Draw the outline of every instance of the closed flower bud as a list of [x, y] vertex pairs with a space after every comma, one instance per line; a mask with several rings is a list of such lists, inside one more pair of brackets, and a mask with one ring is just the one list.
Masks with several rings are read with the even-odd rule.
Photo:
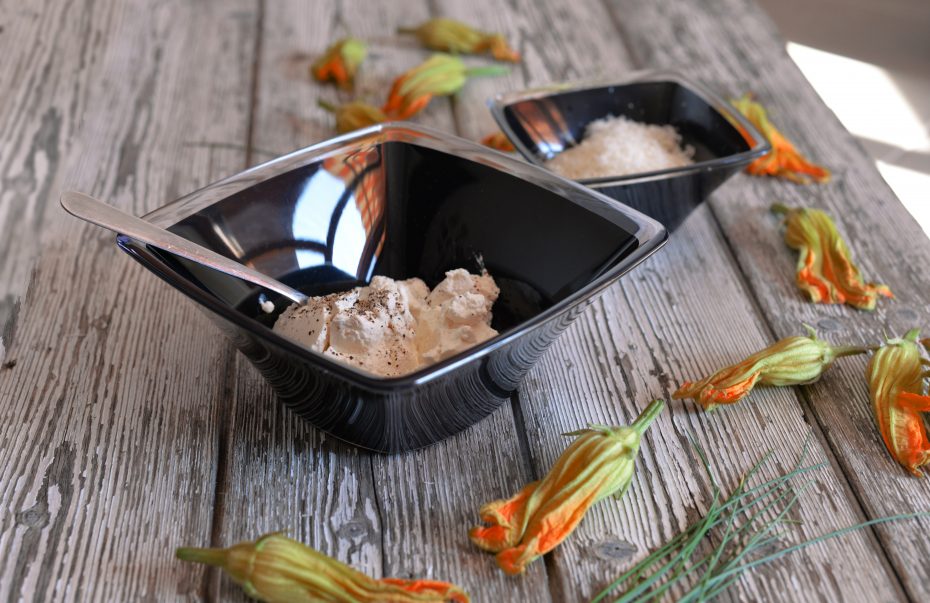
[[630, 427], [594, 426], [569, 434], [577, 437], [558, 459], [544, 478], [530, 484], [510, 499], [494, 501], [483, 506], [480, 511], [481, 520], [487, 525], [475, 527], [470, 532], [471, 539], [481, 549], [495, 553], [498, 566], [507, 574], [519, 574], [535, 559], [553, 549], [571, 534], [591, 506], [609, 495], [622, 496], [631, 482], [634, 466], [642, 435], [663, 409], [665, 403], [655, 399]]
[[837, 357], [867, 352], [867, 348], [847, 346], [837, 347], [818, 339], [814, 330], [808, 326], [809, 336], [788, 337], [752, 355], [741, 362], [724, 368], [698, 382], [684, 382], [673, 395], [674, 399], [695, 398], [708, 412], [720, 404], [732, 404], [746, 396], [756, 384], [778, 386], [806, 384], [817, 380]]
[[337, 107], [321, 100], [317, 104], [328, 111], [334, 113], [336, 122], [336, 130], [340, 133], [345, 133], [386, 121], [388, 117], [378, 108], [363, 102], [355, 101], [341, 105]]
[[459, 58], [444, 54], [435, 54], [425, 62], [409, 70], [394, 80], [388, 99], [382, 110], [390, 119], [408, 119], [425, 108], [434, 96], [452, 95], [459, 91], [471, 76], [498, 75], [508, 72], [506, 68], [495, 66], [468, 68]]
[[201, 563], [222, 568], [252, 597], [267, 603], [319, 603], [323, 602], [388, 603], [440, 602], [447, 601], [468, 602], [469, 598], [461, 589], [449, 583], [427, 580], [374, 579], [281, 534], [273, 533], [264, 536], [254, 542], [244, 542], [225, 549], [178, 548], [175, 554], [179, 559]]
[[521, 56], [508, 45], [503, 35], [482, 32], [456, 20], [445, 18], [436, 18], [427, 21], [414, 28], [400, 28], [399, 33], [409, 33], [415, 35], [424, 46], [435, 50], [444, 51], [456, 54], [460, 53], [477, 54], [489, 50], [495, 59], [503, 61], [518, 62]]
[[930, 412], [930, 397], [925, 394], [924, 380], [928, 375], [927, 362], [922, 357], [917, 343], [918, 329], [910, 330], [903, 338], [890, 340], [875, 353], [869, 363], [866, 372], [875, 418], [887, 448], [895, 460], [916, 476], [922, 475], [919, 467], [930, 463], [930, 445], [921, 412]]
[[[766, 110], [758, 103], [752, 100], [752, 95], [747, 93], [738, 100], [733, 100], [732, 104], [754, 125], [770, 144], [772, 149], [769, 153], [753, 161], [747, 168], [748, 173], [759, 176], [770, 176], [781, 177], [803, 185], [813, 181], [821, 183], [828, 182], [830, 178], [830, 171], [809, 161], [769, 121]], [[747, 133], [742, 133], [751, 145], [755, 143]]]
[[774, 212], [785, 215], [785, 243], [799, 252], [796, 280], [797, 285], [813, 303], [844, 303], [863, 310], [874, 310], [878, 296], [894, 297], [888, 286], [863, 281], [859, 269], [852, 261], [850, 251], [831, 218], [820, 210], [805, 208], [790, 208], [776, 203], [772, 208]]
[[355, 38], [345, 38], [328, 47], [323, 56], [311, 65], [311, 72], [314, 78], [322, 82], [332, 81], [341, 87], [346, 88], [351, 87], [358, 68], [367, 56], [367, 47], [365, 43]]

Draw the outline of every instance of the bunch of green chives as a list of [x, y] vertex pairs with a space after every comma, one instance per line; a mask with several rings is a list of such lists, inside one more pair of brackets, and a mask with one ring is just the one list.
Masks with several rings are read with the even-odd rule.
[[[813, 544], [878, 524], [912, 518], [930, 516], [930, 512], [911, 513], [878, 518], [824, 534], [801, 543], [769, 552], [786, 532], [785, 527], [796, 522], [788, 518], [804, 490], [812, 484], [813, 479], [791, 488], [792, 479], [825, 467], [824, 463], [804, 465], [808, 450], [807, 443], [792, 470], [751, 488], [747, 485], [772, 457], [773, 451], [769, 452], [745, 474], [729, 495], [724, 497], [703, 450], [692, 439], [692, 444], [712, 484], [712, 502], [707, 512], [680, 534], [650, 554], [611, 583], [593, 599], [592, 603], [610, 600], [619, 603], [657, 601], [675, 585], [685, 583], [689, 589], [677, 599], [682, 603], [694, 603], [711, 600], [725, 590], [745, 572]], [[720, 540], [706, 553], [698, 555], [697, 550], [713, 530]], [[766, 519], [774, 511], [774, 517]]]

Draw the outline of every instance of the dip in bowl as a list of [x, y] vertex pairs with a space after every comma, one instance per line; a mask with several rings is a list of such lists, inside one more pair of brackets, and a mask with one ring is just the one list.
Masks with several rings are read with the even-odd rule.
[[507, 401], [534, 362], [594, 297], [657, 249], [668, 238], [664, 229], [655, 221], [600, 194], [537, 167], [456, 137], [403, 122], [371, 127], [294, 152], [208, 186], [148, 214], [145, 219], [283, 281], [309, 295], [326, 295], [369, 283], [376, 274], [400, 280], [417, 277], [433, 288], [450, 269], [465, 268], [476, 274], [486, 267], [501, 290], [493, 308], [494, 338], [406, 375], [383, 378], [329, 358], [272, 330], [273, 323], [289, 303], [238, 279], [120, 236], [117, 244], [143, 265], [196, 302], [267, 379], [280, 401], [318, 428], [357, 446], [384, 452], [408, 450], [433, 443], [467, 428]]

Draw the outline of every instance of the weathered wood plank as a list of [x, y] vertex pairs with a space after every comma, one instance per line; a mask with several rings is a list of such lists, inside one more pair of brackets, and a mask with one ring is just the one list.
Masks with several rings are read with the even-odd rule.
[[[713, 84], [717, 89], [735, 96], [751, 89], [770, 110], [773, 121], [808, 154], [833, 169], [833, 181], [827, 185], [804, 187], [781, 181], [741, 177], [715, 195], [711, 204], [767, 321], [778, 337], [798, 333], [802, 322], [814, 325], [831, 341], [877, 343], [912, 328], [930, 325], [930, 289], [923, 267], [930, 263], [930, 242], [878, 173], [873, 162], [825, 105], [784, 51], [784, 42], [769, 19], [752, 3], [739, 0], [714, 0], [697, 11], [676, 2], [617, 0], [611, 3], [616, 19], [643, 67], [674, 67]], [[803, 389], [811, 413], [822, 428], [869, 518], [930, 508], [930, 484], [905, 472], [888, 456], [872, 416], [864, 375], [867, 360], [861, 356], [838, 364], [821, 382]], [[795, 253], [784, 245], [778, 222], [767, 209], [774, 200], [822, 208], [832, 215], [845, 235], [867, 279], [889, 284], [898, 298], [881, 301], [875, 313], [809, 304], [794, 286]], [[930, 521], [878, 527], [877, 532], [912, 599], [930, 599], [930, 541], [914, 535], [928, 532]], [[701, 346], [693, 352], [718, 364], [730, 361], [734, 355]]]
[[94, 28], [109, 24], [113, 14], [105, 5], [87, 6], [83, 3], [36, 2], [16, 7], [12, 2], [0, 7], [0, 56], [4, 56], [0, 79], [0, 152], [0, 265], [0, 340], [0, 361], [13, 333], [14, 309], [19, 298], [25, 293], [29, 274], [39, 250], [42, 230], [50, 205], [46, 200], [54, 194], [53, 186], [86, 108], [88, 78], [73, 77], [83, 69], [91, 70], [98, 67], [109, 38], [94, 41]]
[[[678, 381], [711, 372], [721, 357], [741, 356], [770, 342], [768, 326], [755, 307], [726, 243], [707, 211], [702, 209], [674, 236], [670, 245], [606, 294], [557, 343], [522, 387], [520, 398], [534, 470], [544, 472], [568, 443], [560, 434], [591, 423], [627, 424], [652, 396], [668, 399]], [[584, 600], [620, 573], [634, 560], [674, 535], [710, 503], [708, 486], [694, 460], [686, 436], [692, 432], [713, 457], [723, 483], [731, 484], [769, 448], [778, 447], [777, 465], [788, 468], [810, 430], [796, 392], [783, 390], [756, 393], [753, 405], [707, 417], [689, 403], [674, 403], [645, 440], [636, 481], [623, 502], [598, 504], [573, 537], [553, 553], [548, 568], [556, 600]], [[520, 72], [524, 79], [514, 88], [563, 80], [623, 74], [633, 68], [631, 58], [609, 15], [598, 2], [517, 4], [504, 11], [493, 11], [482, 2], [458, 3], [443, 3], [444, 12], [504, 33], [516, 40], [526, 59]], [[879, 600], [900, 597], [900, 588], [879, 547], [867, 533], [825, 544], [746, 577], [731, 592], [737, 600]], [[806, 538], [862, 519], [843, 476], [827, 468], [798, 508]], [[489, 82], [475, 82], [456, 101], [458, 123], [468, 137], [477, 138], [488, 132], [483, 100], [495, 91]], [[829, 452], [815, 445], [814, 457], [829, 458]], [[870, 576], [862, 576], [861, 567], [870, 567]], [[698, 7], [682, 8], [682, 12], [698, 12]]]
[[[173, 560], [173, 547], [208, 534], [212, 513], [220, 406], [226, 395], [225, 377], [234, 352], [191, 305], [117, 252], [113, 235], [82, 224], [57, 209], [59, 190], [72, 187], [95, 193], [137, 214], [243, 166], [244, 152], [198, 147], [198, 140], [245, 140], [247, 107], [235, 99], [248, 98], [249, 33], [255, 16], [252, 1], [197, 3], [172, 1], [154, 5], [142, 2], [52, 3], [54, 11], [33, 3], [17, 9], [17, 15], [39, 12], [39, 32], [7, 20], [2, 36], [16, 41], [6, 48], [0, 77], [25, 82], [4, 87], [16, 113], [4, 102], [1, 119], [23, 122], [3, 130], [1, 151], [7, 176], [21, 176], [26, 186], [3, 203], [17, 202], [27, 218], [43, 211], [43, 254], [19, 318], [16, 337], [0, 372], [0, 501], [0, 599], [108, 601], [197, 599], [202, 587], [202, 570]], [[56, 136], [36, 137], [46, 114], [60, 121]], [[18, 221], [16, 228], [28, 232], [29, 224]], [[32, 152], [28, 138], [39, 141]], [[31, 67], [36, 60], [49, 68]]]
[[[375, 576], [424, 577], [452, 581], [462, 586], [478, 601], [520, 600], [541, 602], [548, 599], [544, 567], [540, 564], [521, 581], [511, 581], [495, 569], [492, 559], [471, 547], [466, 534], [481, 503], [528, 480], [509, 406], [461, 435], [426, 449], [402, 455], [372, 455], [332, 441], [277, 406], [266, 383], [239, 358], [234, 419], [228, 435], [225, 477], [221, 480], [222, 504], [218, 511], [215, 544], [227, 544], [284, 528], [295, 538]], [[391, 35], [396, 27], [420, 22], [430, 16], [426, 2], [388, 3], [343, 2], [315, 4], [278, 1], [266, 4], [253, 129], [257, 161], [264, 151], [285, 152], [333, 136], [332, 117], [316, 106], [318, 97], [342, 103], [354, 95], [310, 81], [306, 68], [334, 40], [352, 33], [371, 42], [368, 57], [358, 77], [356, 96], [381, 105], [394, 76], [430, 56], [410, 41]], [[438, 99], [416, 120], [447, 131], [455, 129], [448, 99]], [[217, 586], [217, 600], [247, 600], [238, 588], [224, 578]]]
[[[264, 533], [283, 530], [294, 538], [367, 572], [381, 572], [380, 518], [376, 511], [370, 462], [366, 455], [324, 436], [282, 407], [268, 385], [246, 359], [236, 356], [235, 386], [218, 489], [220, 493], [214, 516], [213, 546], [226, 546], [242, 540], [252, 540]], [[261, 31], [257, 40], [250, 159], [253, 164], [325, 138], [330, 134], [327, 114], [316, 106], [317, 89], [310, 82], [307, 70], [313, 54], [323, 51], [340, 19], [338, 7], [327, 3], [275, 2], [262, 5]], [[231, 580], [213, 571], [209, 600], [219, 601], [251, 600]]]
[[[540, 563], [517, 582], [499, 572], [490, 557], [473, 547], [467, 536], [481, 505], [498, 497], [500, 492], [519, 487], [532, 478], [522, 455], [511, 406], [506, 405], [464, 433], [426, 449], [405, 455], [374, 457], [373, 464], [383, 516], [386, 573], [415, 576], [431, 572], [461, 584], [478, 601], [546, 601], [550, 599], [545, 569]], [[415, 121], [448, 131], [464, 133], [453, 116], [455, 99], [436, 99]], [[427, 18], [443, 15], [434, 8], [427, 14], [407, 9], [397, 12], [389, 23], [374, 24], [367, 35], [393, 34], [397, 27], [416, 25]], [[390, 46], [415, 48], [411, 60], [400, 65], [402, 71], [431, 56], [432, 51], [421, 49], [408, 37], [395, 37]], [[395, 68], [381, 72], [387, 75], [377, 88], [383, 97], [399, 70]], [[467, 90], [482, 80], [474, 80], [465, 85]], [[484, 79], [502, 85], [501, 78]]]

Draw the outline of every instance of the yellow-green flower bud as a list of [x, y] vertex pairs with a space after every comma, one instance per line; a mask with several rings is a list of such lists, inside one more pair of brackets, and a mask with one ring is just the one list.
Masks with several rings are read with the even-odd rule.
[[610, 495], [621, 497], [629, 487], [642, 435], [664, 408], [664, 401], [654, 400], [630, 427], [594, 426], [564, 435], [578, 436], [556, 461], [544, 479], [529, 484], [510, 499], [494, 501], [483, 506], [478, 513], [486, 525], [474, 527], [470, 532], [470, 538], [480, 548], [495, 553], [498, 566], [508, 574], [520, 574], [529, 563], [554, 548], [572, 533], [592, 505]]
[[817, 380], [836, 358], [866, 352], [867, 348], [851, 346], [834, 346], [817, 338], [813, 328], [807, 327], [810, 335], [785, 338], [738, 363], [721, 369], [709, 377], [696, 382], [685, 381], [673, 395], [675, 399], [694, 398], [708, 411], [720, 404], [733, 404], [747, 395], [756, 384], [779, 386], [807, 384]]
[[337, 107], [321, 100], [317, 102], [319, 106], [335, 114], [336, 130], [340, 133], [345, 133], [387, 121], [387, 116], [378, 108], [360, 101], [355, 101], [344, 104]]
[[471, 53], [476, 54], [489, 50], [496, 60], [515, 62], [520, 61], [520, 55], [508, 45], [503, 35], [483, 32], [475, 29], [466, 24], [459, 21], [447, 18], [433, 18], [414, 28], [400, 28], [399, 33], [409, 33], [415, 35], [422, 44], [431, 49], [456, 53]]
[[332, 81], [341, 87], [346, 88], [351, 87], [358, 68], [367, 56], [367, 45], [361, 40], [349, 37], [341, 40], [328, 47], [323, 56], [311, 65], [311, 72], [315, 79], [322, 82]]
[[470, 599], [460, 588], [448, 583], [429, 580], [374, 579], [344, 564], [279, 533], [271, 533], [253, 542], [242, 542], [226, 549], [178, 548], [175, 554], [179, 559], [201, 563], [222, 568], [252, 597], [267, 603], [386, 603], [407, 603], [452, 601], [467, 603]]
[[922, 357], [917, 343], [918, 329], [912, 329], [904, 337], [890, 340], [877, 351], [869, 362], [866, 372], [875, 417], [887, 449], [898, 462], [916, 476], [922, 476], [920, 467], [930, 463], [930, 443], [921, 413], [930, 412], [930, 398], [925, 393], [924, 379], [928, 376], [927, 362]]

